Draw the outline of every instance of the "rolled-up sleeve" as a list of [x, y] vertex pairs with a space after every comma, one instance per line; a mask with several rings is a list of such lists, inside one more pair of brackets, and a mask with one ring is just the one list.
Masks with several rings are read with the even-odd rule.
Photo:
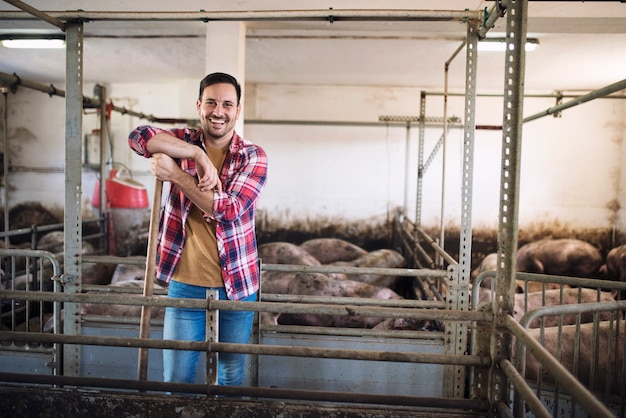
[[215, 193], [213, 218], [222, 223], [227, 224], [235, 221], [240, 220], [241, 216], [253, 207], [257, 201], [266, 181], [267, 173], [267, 157], [265, 152], [260, 146], [248, 146], [233, 155], [234, 162], [229, 166], [229, 172], [227, 176], [227, 183], [223, 193]]

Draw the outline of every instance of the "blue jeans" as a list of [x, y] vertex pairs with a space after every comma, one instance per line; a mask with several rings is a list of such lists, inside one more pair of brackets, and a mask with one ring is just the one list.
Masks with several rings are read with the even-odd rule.
[[[167, 307], [164, 318], [163, 339], [170, 340], [206, 341], [206, 310]], [[200, 352], [185, 350], [173, 350], [165, 349], [163, 353], [164, 382], [195, 383]], [[245, 344], [249, 342], [254, 316], [254, 311], [229, 311], [219, 311], [218, 341], [226, 343], [240, 343]], [[245, 354], [227, 353], [218, 353], [218, 385], [240, 386], [243, 380], [245, 361]], [[181, 283], [176, 281], [170, 281], [168, 288], [168, 296], [175, 298], [189, 298], [206, 299], [206, 292], [209, 288]], [[219, 291], [219, 300], [228, 300], [224, 288], [212, 288]], [[241, 301], [256, 301], [256, 293]]]

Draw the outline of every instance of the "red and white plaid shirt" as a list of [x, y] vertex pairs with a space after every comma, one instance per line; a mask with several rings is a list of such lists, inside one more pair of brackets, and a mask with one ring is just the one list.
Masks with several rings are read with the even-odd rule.
[[[215, 221], [217, 243], [223, 279], [229, 299], [238, 300], [248, 296], [259, 290], [260, 280], [254, 216], [258, 199], [266, 181], [267, 171], [267, 156], [262, 148], [242, 138], [235, 132], [220, 173], [223, 190], [221, 194], [215, 191], [213, 213], [210, 217], [205, 215], [208, 222]], [[160, 221], [157, 255], [157, 279], [167, 282], [171, 280], [181, 257], [186, 237], [185, 225], [192, 203], [175, 185], [171, 186]], [[137, 154], [148, 158], [152, 155], [147, 150], [147, 142], [155, 135], [162, 132], [168, 133], [180, 139], [204, 148], [203, 131], [199, 129], [162, 129], [150, 126], [139, 126], [129, 134], [129, 145]], [[182, 169], [191, 175], [196, 176], [195, 162], [189, 159], [177, 160]]]

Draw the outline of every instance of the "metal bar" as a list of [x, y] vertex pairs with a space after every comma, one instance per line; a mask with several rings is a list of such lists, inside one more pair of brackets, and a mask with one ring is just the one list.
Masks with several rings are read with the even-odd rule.
[[288, 302], [309, 303], [332, 304], [344, 304], [365, 306], [367, 305], [402, 308], [424, 308], [445, 309], [446, 306], [444, 302], [428, 300], [394, 299], [379, 299], [367, 298], [345, 297], [331, 297], [300, 295], [274, 294], [263, 294], [261, 300], [267, 302]]
[[[266, 125], [289, 125], [322, 126], [346, 126], [350, 127], [354, 126], [365, 127], [378, 127], [385, 126], [405, 127], [408, 125], [419, 124], [421, 122], [419, 117], [408, 119], [404, 117], [379, 116], [379, 121], [375, 122], [349, 121], [328, 121], [320, 120], [316, 121], [310, 120], [274, 120], [246, 119], [245, 124]], [[426, 118], [425, 123], [426, 126], [434, 126], [438, 127], [443, 125], [443, 118]], [[449, 122], [450, 125], [458, 125], [458, 118]], [[199, 120], [195, 122], [200, 123]]]
[[469, 321], [488, 321], [493, 319], [492, 313], [487, 312], [421, 309], [386, 308], [354, 306], [330, 306], [319, 304], [308, 304], [302, 305], [262, 302], [257, 302], [253, 303], [247, 302], [221, 301], [216, 300], [209, 303], [209, 309], [228, 310], [253, 310], [257, 312], [281, 312], [297, 314], [311, 314], [345, 316], [364, 316], [426, 320], [436, 319], [462, 322]]
[[4, 0], [5, 2], [10, 4], [28, 13], [57, 27], [63, 31], [67, 30], [66, 29], [66, 25], [60, 20], [40, 11], [37, 9], [19, 0]]
[[[80, 293], [82, 282], [81, 272], [82, 224], [82, 152], [83, 148], [82, 133], [83, 73], [83, 22], [69, 22], [66, 27], [66, 79], [67, 91], [65, 103], [66, 113], [65, 162], [64, 233], [64, 276], [66, 280], [64, 287], [64, 293]], [[80, 375], [80, 346], [63, 346], [63, 375]], [[77, 304], [64, 304], [64, 334], [80, 334], [80, 310]]]
[[[605, 289], [626, 290], [626, 283], [618, 281], [582, 278], [567, 276], [557, 276], [541, 274], [531, 273], [515, 272], [515, 280], [534, 281], [544, 283], [557, 283], [561, 285], [570, 285], [574, 287]], [[475, 280], [474, 287], [478, 288], [484, 279], [489, 277], [496, 278], [496, 271], [486, 271], [480, 273]]]
[[578, 314], [601, 311], [615, 311], [626, 310], [626, 301], [611, 301], [607, 302], [596, 302], [561, 305], [543, 306], [526, 312], [519, 322], [520, 326], [527, 328], [532, 321], [543, 316], [553, 316], [571, 314]]
[[[526, 40], [528, 5], [527, 0], [509, 0], [506, 24], [506, 42], [504, 82], [501, 165], [498, 228], [498, 241], [495, 298], [496, 318], [501, 316], [508, 317], [514, 310], [515, 269], [518, 235], [519, 203], [523, 103], [524, 99], [525, 57], [524, 45]], [[510, 390], [506, 375], [500, 370], [490, 369], [490, 399], [510, 399]], [[492, 335], [491, 355], [504, 358], [512, 358], [512, 340], [509, 334], [503, 333]], [[514, 416], [520, 417], [521, 411], [514, 409]]]
[[32, 258], [46, 258], [52, 265], [53, 269], [53, 273], [56, 277], [61, 275], [61, 268], [59, 262], [55, 256], [51, 252], [43, 250], [16, 249], [10, 249], [0, 249], [0, 256], [9, 256], [13, 257], [18, 256], [22, 256]]
[[[109, 323], [113, 324], [140, 325], [140, 317], [132, 316], [133, 317], [125, 316], [99, 315], [83, 314], [81, 317], [82, 321], [87, 322]], [[154, 319], [154, 318], [150, 320], [151, 325], [159, 326], [163, 326], [163, 319]]]
[[261, 302], [240, 302], [221, 300], [210, 301], [208, 305], [204, 299], [182, 299], [159, 296], [145, 297], [130, 295], [86, 294], [67, 293], [57, 294], [49, 292], [32, 292], [17, 290], [0, 290], [0, 298], [5, 299], [47, 301], [55, 301], [81, 303], [114, 304], [138, 306], [193, 308], [227, 310], [237, 310], [261, 312], [280, 312], [298, 314], [308, 314], [346, 316], [364, 316], [415, 319], [437, 319], [453, 321], [487, 321], [492, 319], [492, 314], [487, 312], [471, 311], [452, 311], [428, 309], [416, 309], [352, 306], [328, 306], [324, 304], [304, 304]]
[[551, 418], [552, 416], [545, 406], [542, 403], [535, 394], [533, 390], [526, 381], [523, 376], [521, 376], [510, 361], [506, 359], [502, 359], [499, 364], [502, 369], [509, 379], [513, 384], [518, 392], [532, 411], [535, 417], [540, 418]]
[[94, 336], [72, 335], [26, 332], [12, 332], [0, 331], [0, 341], [18, 341], [48, 343], [57, 343], [121, 347], [203, 351], [209, 353], [222, 352], [246, 354], [317, 358], [376, 361], [408, 363], [435, 364], [451, 364], [469, 366], [489, 367], [491, 363], [490, 359], [484, 356], [438, 354], [360, 350], [271, 345], [223, 343], [207, 341], [201, 342], [134, 338], [102, 336]]
[[[478, 32], [478, 36], [481, 40], [486, 36], [487, 32], [492, 28], [499, 17], [503, 17], [506, 12], [506, 0], [496, 0], [489, 10], [487, 11], [482, 24]], [[505, 7], [501, 7], [502, 4]]]
[[626, 89], [626, 79], [620, 81], [600, 89], [594, 91], [557, 106], [552, 107], [546, 110], [525, 118], [524, 117], [523, 122], [527, 122], [538, 119], [540, 118], [578, 105], [610, 94], [620, 90]]
[[[459, 263], [455, 260], [440, 247], [422, 228], [416, 226], [415, 228], [417, 232], [419, 232], [422, 236], [431, 246], [438, 254], [442, 256], [447, 263], [451, 265], [456, 265]], [[436, 271], [442, 271], [440, 270], [433, 270]]]
[[591, 393], [558, 362], [541, 344], [528, 334], [526, 330], [510, 315], [505, 315], [503, 321], [504, 325], [508, 328], [520, 343], [524, 345], [545, 368], [549, 370], [552, 375], [577, 401], [587, 412], [593, 412], [593, 416], [598, 417], [614, 417], [614, 415]]
[[556, 276], [532, 273], [528, 273], [516, 272], [515, 277], [516, 280], [520, 280], [533, 281], [545, 283], [551, 283], [568, 284], [577, 287], [602, 288], [606, 288], [622, 290], [626, 290], [626, 283], [624, 282], [607, 280], [580, 278], [567, 276]]
[[[425, 126], [426, 104], [426, 96], [423, 90], [420, 94], [419, 135], [417, 158], [417, 170], [416, 189], [415, 226], [421, 226], [423, 194], [424, 145], [425, 141]], [[417, 241], [417, 236], [415, 236], [415, 240]]]
[[[4, 204], [3, 211], [3, 227], [4, 231], [9, 231], [9, 212], [8, 183], [9, 185], [8, 176], [8, 159], [7, 155], [8, 147], [8, 101], [7, 97], [8, 93], [8, 88], [4, 86], [0, 86], [0, 91], [2, 94], [2, 123], [3, 165], [3, 175], [2, 179], [3, 195], [3, 200]], [[9, 239], [6, 235], [4, 241], [5, 247], [9, 247], [10, 243]]]
[[125, 257], [105, 255], [86, 255], [82, 257], [84, 263], [94, 263], [117, 264], [131, 265], [146, 266], [146, 256], [125, 256]]
[[[0, 373], [0, 381], [44, 385], [67, 386], [71, 387], [85, 386], [132, 390], [194, 393], [212, 396], [229, 396], [259, 398], [268, 398], [331, 402], [344, 402], [348, 403], [392, 405], [407, 407], [454, 408], [463, 410], [486, 411], [487, 403], [477, 399], [418, 397], [395, 395], [389, 395], [367, 394], [305, 390], [250, 387], [214, 386], [166, 382], [95, 378], [15, 374], [9, 373]], [[55, 394], [66, 389], [55, 388], [54, 392], [46, 395], [46, 399], [55, 399]], [[75, 389], [70, 388], [66, 390], [74, 393]], [[279, 409], [284, 413], [284, 408]]]
[[324, 273], [362, 274], [390, 275], [395, 276], [404, 276], [413, 277], [428, 276], [445, 277], [449, 274], [445, 271], [440, 270], [418, 269], [384, 268], [370, 267], [353, 267], [331, 266], [311, 266], [283, 264], [263, 264], [262, 271], [275, 272], [301, 272]]
[[[354, 9], [337, 10], [320, 9], [318, 10], [275, 10], [243, 11], [217, 11], [213, 12], [201, 11], [128, 12], [116, 11], [106, 12], [102, 11], [53, 11], [47, 12], [48, 16], [61, 20], [104, 21], [256, 21], [323, 21], [321, 22], [386, 20], [401, 21], [457, 21], [466, 22], [470, 20], [480, 21], [483, 11], [423, 10], [376, 10]], [[32, 16], [23, 12], [11, 11], [2, 11], [0, 15], [0, 20], [33, 20]]]
[[353, 328], [327, 327], [307, 326], [285, 325], [262, 325], [261, 331], [269, 333], [303, 334], [314, 335], [348, 336], [359, 337], [390, 338], [397, 338], [419, 340], [442, 340], [444, 337], [443, 333], [435, 331], [420, 331], [410, 330], [406, 331], [398, 330], [384, 330]]
[[411, 124], [407, 121], [405, 124], [406, 128], [405, 145], [405, 156], [404, 179], [404, 202], [402, 212], [403, 217], [408, 217], [409, 197], [410, 192], [409, 185], [409, 176], [411, 163], [410, 152]]
[[[46, 93], [50, 96], [66, 97], [66, 93], [63, 89], [58, 89], [52, 84], [48, 85], [20, 78], [18, 75], [0, 72], [0, 81], [6, 84], [12, 91], [19, 86]], [[151, 122], [176, 124], [177, 123], [186, 123], [191, 125], [198, 124], [200, 120], [192, 119], [160, 118], [153, 115], [127, 109], [124, 107], [112, 106], [112, 110], [120, 113], [124, 115], [134, 116]], [[87, 108], [95, 108], [100, 107], [100, 100], [84, 96], [82, 98], [83, 106]]]

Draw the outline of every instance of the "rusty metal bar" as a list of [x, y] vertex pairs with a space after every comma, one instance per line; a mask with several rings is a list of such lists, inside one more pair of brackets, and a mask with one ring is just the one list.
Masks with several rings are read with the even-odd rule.
[[[250, 387], [218, 386], [165, 382], [79, 377], [28, 375], [6, 373], [0, 373], [0, 381], [36, 384], [40, 385], [49, 384], [59, 386], [86, 386], [144, 391], [181, 392], [204, 394], [210, 396], [221, 396], [281, 399], [368, 404], [395, 405], [409, 407], [452, 408], [474, 411], [486, 411], [487, 403], [477, 399], [442, 398], [350, 393], [305, 390]], [[55, 389], [57, 392], [64, 389]]]
[[447, 263], [451, 265], [457, 265], [458, 263], [454, 258], [447, 253], [437, 244], [435, 242], [421, 227], [415, 226], [415, 230], [419, 232], [422, 236], [440, 256], [442, 256]]
[[84, 255], [82, 259], [84, 263], [93, 263], [116, 264], [146, 266], [146, 256], [128, 256], [124, 257], [107, 255]]
[[[53, 84], [48, 85], [24, 79], [15, 74], [11, 74], [0, 72], [0, 82], [3, 82], [12, 90], [19, 86], [46, 93], [50, 96], [66, 97], [66, 91], [56, 88]], [[125, 107], [112, 106], [112, 110], [120, 113], [123, 115], [128, 115], [133, 116], [150, 121], [150, 122], [176, 124], [177, 123], [186, 123], [192, 125], [197, 125], [199, 120], [191, 119], [159, 118], [151, 114], [146, 114], [124, 108]], [[83, 96], [82, 101], [83, 107], [90, 108], [100, 107], [100, 101], [97, 99]]]
[[[83, 314], [81, 318], [84, 322], [88, 322], [109, 323], [116, 324], [139, 325], [140, 323], [140, 317], [136, 316], [121, 316], [103, 315], [99, 315]], [[163, 326], [163, 319], [158, 319], [152, 318], [150, 322], [152, 326], [153, 325], [158, 326]]]
[[[614, 417], [614, 415], [590, 392], [574, 377], [537, 341], [510, 315], [505, 315], [503, 321], [504, 325], [508, 328], [517, 339], [518, 344], [522, 344], [525, 348], [530, 350], [537, 360], [547, 369], [548, 369], [557, 382], [565, 388], [577, 401], [586, 411], [593, 411], [595, 417]], [[525, 356], [525, 353], [518, 353], [517, 355]]]
[[472, 311], [458, 311], [446, 310], [389, 308], [350, 306], [329, 306], [317, 304], [307, 304], [303, 306], [291, 304], [260, 302], [240, 302], [215, 300], [208, 303], [208, 309], [229, 310], [252, 310], [258, 312], [281, 312], [299, 314], [311, 314], [345, 316], [364, 316], [413, 319], [434, 319], [463, 322], [468, 321], [489, 321], [493, 319], [492, 314], [488, 312]]
[[401, 308], [422, 308], [445, 309], [445, 302], [425, 300], [399, 299], [375, 299], [369, 298], [317, 296], [277, 294], [263, 294], [260, 299], [265, 302], [287, 302], [310, 303], [333, 304], [368, 306], [392, 307]]
[[144, 306], [174, 307], [227, 310], [237, 310], [261, 312], [280, 312], [296, 314], [309, 314], [347, 316], [364, 316], [411, 319], [435, 319], [453, 321], [488, 321], [494, 319], [490, 312], [471, 311], [461, 311], [422, 309], [411, 309], [376, 307], [348, 306], [328, 306], [321, 304], [302, 304], [263, 302], [207, 301], [199, 299], [181, 299], [158, 296], [144, 297], [131, 295], [67, 294], [63, 293], [59, 294], [44, 292], [34, 292], [11, 290], [0, 290], [0, 298], [4, 299], [71, 302], [82, 303], [113, 304]]
[[301, 272], [324, 273], [362, 274], [373, 274], [399, 276], [418, 277], [446, 277], [450, 274], [444, 270], [414, 269], [388, 268], [366, 267], [353, 267], [331, 266], [310, 266], [282, 264], [262, 264], [262, 270], [270, 272]]
[[66, 29], [66, 25], [60, 20], [40, 11], [37, 9], [19, 0], [4, 0], [5, 2], [10, 4], [28, 13], [57, 27], [63, 31], [67, 30]]
[[518, 392], [532, 411], [535, 417], [542, 418], [551, 418], [552, 416], [535, 394], [533, 390], [526, 381], [523, 376], [521, 376], [510, 361], [506, 359], [502, 359], [499, 364], [502, 369], [509, 379], [513, 384]]
[[356, 328], [325, 327], [311, 326], [282, 325], [262, 325], [261, 332], [274, 333], [301, 334], [320, 335], [347, 336], [385, 338], [396, 338], [422, 340], [443, 340], [444, 336], [442, 332], [432, 331], [421, 331], [409, 330], [405, 331], [399, 330], [383, 330]]
[[[563, 285], [570, 285], [573, 287], [579, 287], [605, 289], [626, 290], [626, 282], [607, 280], [583, 278], [578, 277], [549, 275], [532, 273], [516, 272], [515, 277], [516, 280], [532, 281], [543, 283], [557, 283]], [[483, 272], [476, 278], [474, 286], [478, 287], [483, 280], [488, 277], [495, 278], [495, 272], [490, 272]]]
[[[457, 21], [464, 22], [481, 19], [483, 11], [421, 10], [381, 10], [347, 9], [343, 10], [331, 9], [320, 9], [318, 10], [280, 10], [236, 11], [216, 11], [212, 12], [200, 11], [129, 12], [113, 11], [109, 12], [97, 11], [53, 11], [47, 12], [48, 16], [61, 20], [104, 21], [256, 21], [319, 21], [323, 22], [388, 20], [393, 21]], [[31, 16], [22, 12], [10, 11], [2, 11], [0, 15], [0, 20], [33, 20]]]
[[326, 358], [375, 361], [439, 364], [449, 364], [471, 366], [490, 367], [491, 361], [488, 357], [467, 355], [455, 355], [381, 351], [316, 348], [296, 346], [241, 344], [223, 343], [206, 341], [202, 342], [116, 337], [104, 337], [25, 332], [12, 332], [0, 331], [0, 341], [17, 341], [47, 343], [54, 343], [143, 348], [164, 349], [174, 349], [196, 351], [203, 351], [208, 353], [221, 352], [248, 354], [319, 358]]
[[527, 328], [532, 321], [539, 317], [546, 316], [555, 316], [569, 314], [578, 314], [601, 311], [615, 311], [626, 310], [626, 301], [610, 301], [608, 302], [602, 302], [584, 303], [561, 305], [545, 306], [526, 312], [519, 322], [520, 326]]

